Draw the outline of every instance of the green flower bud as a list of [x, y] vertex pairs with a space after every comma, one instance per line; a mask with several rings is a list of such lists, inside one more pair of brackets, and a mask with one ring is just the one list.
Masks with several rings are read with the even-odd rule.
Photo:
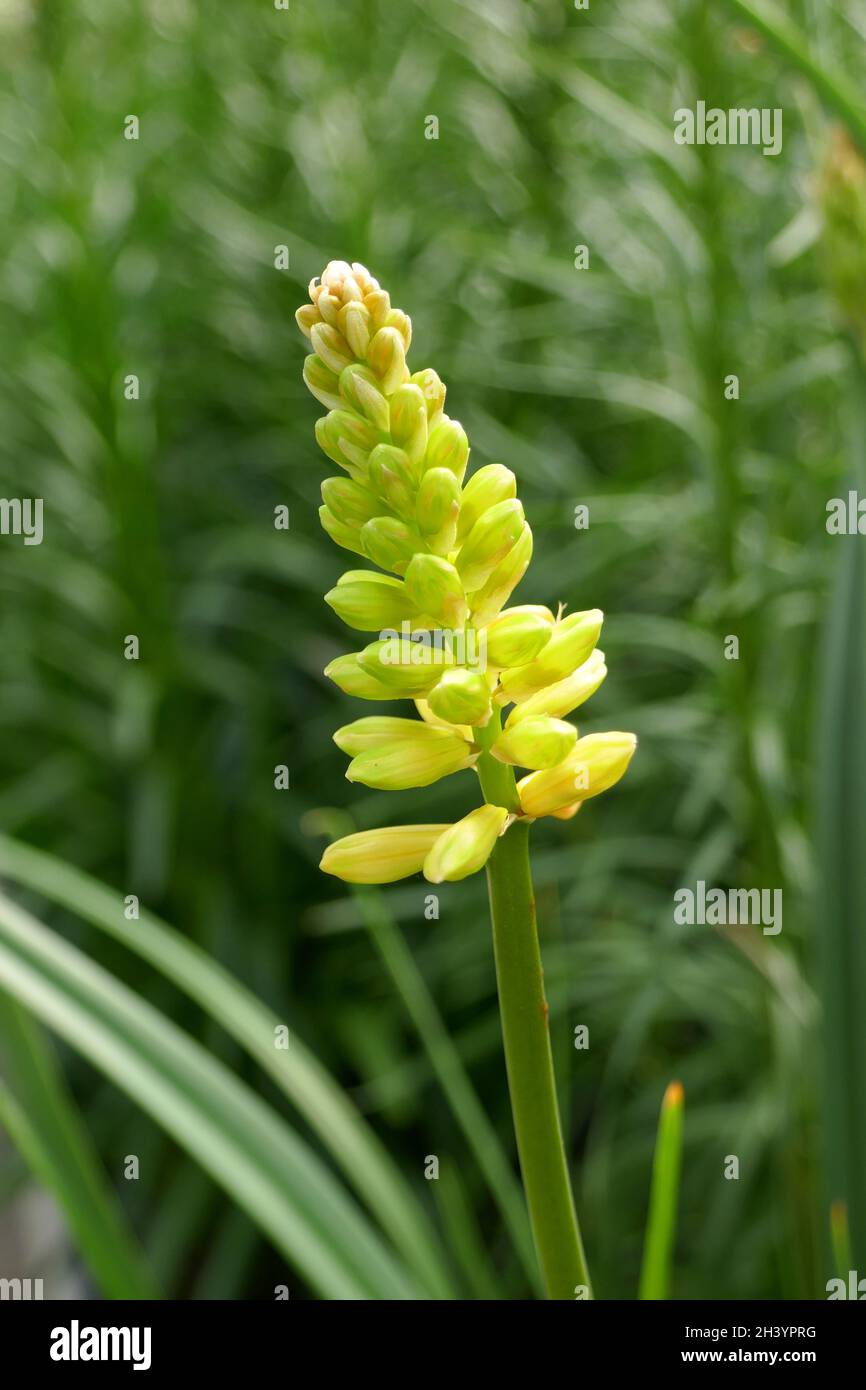
[[516, 497], [516, 478], [513, 472], [502, 465], [492, 463], [477, 470], [468, 481], [463, 489], [457, 535], [462, 543], [476, 522], [488, 509], [502, 501]]
[[319, 866], [323, 871], [347, 882], [359, 884], [387, 884], [410, 876], [420, 871], [431, 847], [448, 827], [444, 825], [432, 824], [390, 827], [359, 832], [336, 841], [325, 850]]
[[486, 630], [487, 652], [488, 661], [491, 666], [499, 669], [524, 664], [533, 660], [548, 643], [554, 629], [554, 618], [550, 610], [541, 606], [528, 605], [505, 610], [489, 624]]
[[329, 410], [340, 408], [343, 403], [339, 389], [339, 379], [317, 355], [313, 354], [304, 359], [303, 380], [313, 396]]
[[332, 738], [340, 749], [352, 758], [371, 749], [380, 749], [385, 746], [399, 742], [410, 742], [418, 739], [420, 730], [428, 727], [417, 720], [390, 716], [372, 716], [362, 718], [337, 730]]
[[550, 770], [531, 773], [517, 784], [523, 814], [533, 817], [550, 815], [603, 792], [616, 783], [624, 775], [636, 747], [637, 740], [632, 733], [613, 732], [588, 735], [578, 740], [565, 760]]
[[553, 768], [567, 756], [577, 739], [577, 731], [574, 726], [564, 721], [543, 716], [537, 716], [522, 721], [510, 729], [506, 729], [493, 744], [490, 751], [501, 762], [536, 770]]
[[441, 718], [433, 712], [428, 703], [424, 698], [419, 697], [414, 700], [415, 707], [424, 721], [439, 727], [447, 727], [458, 730], [466, 740], [471, 741], [473, 737], [473, 729], [468, 725], [454, 724], [450, 721]]
[[357, 472], [365, 473], [370, 452], [380, 440], [380, 434], [372, 424], [350, 410], [334, 410], [317, 423], [316, 436], [325, 453], [336, 462], [343, 466], [352, 465]]
[[[327, 478], [322, 482], [321, 489], [322, 497], [330, 512], [338, 521], [346, 526], [358, 529], [367, 521], [381, 512], [381, 504], [371, 491], [362, 484], [348, 477], [338, 478]], [[359, 545], [357, 553], [362, 553]]]
[[504, 808], [488, 804], [478, 808], [444, 831], [431, 848], [423, 864], [424, 877], [430, 882], [459, 881], [484, 867], [508, 819], [508, 811]]
[[354, 360], [351, 348], [341, 333], [329, 323], [314, 324], [311, 330], [311, 341], [316, 353], [330, 370], [338, 375]]
[[404, 450], [412, 466], [417, 479], [420, 475], [421, 465], [426, 453], [428, 438], [428, 425], [426, 407], [423, 395], [419, 387], [410, 383], [406, 383], [396, 388], [390, 399], [390, 432], [393, 443]]
[[428, 421], [428, 430], [432, 431], [441, 420], [443, 415], [446, 395], [446, 388], [436, 372], [431, 368], [427, 368], [412, 375], [410, 381], [420, 388], [424, 397]]
[[397, 578], [372, 571], [354, 570], [343, 575], [336, 586], [325, 595], [325, 601], [347, 625], [361, 631], [379, 632], [387, 628], [398, 628], [404, 621], [413, 617], [415, 610], [406, 592], [404, 581]]
[[362, 415], [379, 431], [386, 434], [390, 428], [390, 413], [387, 400], [379, 390], [373, 373], [367, 368], [359, 364], [353, 364], [343, 371], [339, 378], [340, 406], [344, 400], [357, 412]]
[[368, 462], [368, 476], [371, 487], [387, 506], [408, 521], [415, 520], [415, 476], [407, 456], [403, 450], [387, 444], [380, 444], [371, 452]]
[[357, 655], [359, 666], [379, 683], [395, 693], [396, 697], [411, 697], [424, 696], [437, 683], [446, 667], [454, 664], [451, 654], [440, 647], [421, 642], [414, 642], [403, 636], [392, 636], [372, 643]]
[[497, 698], [500, 704], [522, 700], [544, 687], [559, 681], [583, 664], [595, 647], [603, 622], [603, 613], [597, 609], [572, 614], [558, 622], [549, 641], [539, 656], [533, 662], [504, 671], [501, 677]]
[[506, 721], [506, 730], [527, 718], [546, 715], [559, 719], [570, 713], [588, 699], [598, 688], [605, 678], [607, 671], [603, 652], [596, 648], [582, 665], [561, 680], [538, 691], [514, 706]]
[[319, 510], [319, 517], [322, 527], [337, 545], [352, 552], [366, 557], [366, 552], [363, 547], [357, 527], [343, 523], [336, 518], [327, 506], [323, 505]]
[[380, 516], [365, 523], [360, 532], [360, 543], [366, 556], [381, 568], [402, 575], [415, 554], [424, 548], [424, 543], [419, 535], [398, 518]]
[[521, 537], [525, 523], [523, 508], [519, 500], [515, 498], [498, 503], [483, 514], [475, 524], [457, 556], [456, 565], [468, 594], [481, 587]]
[[355, 359], [365, 359], [369, 348], [371, 339], [370, 313], [363, 303], [351, 300], [340, 311], [338, 317], [338, 327]]
[[433, 428], [429, 436], [425, 465], [427, 469], [443, 467], [448, 468], [461, 483], [468, 463], [469, 446], [466, 434], [459, 422], [443, 417], [442, 421]]
[[419, 487], [415, 505], [416, 522], [421, 533], [427, 540], [429, 547], [438, 555], [445, 556], [451, 552], [455, 543], [457, 520], [460, 508], [460, 485], [455, 475], [447, 468], [433, 468], [424, 474]]
[[396, 328], [385, 326], [377, 331], [371, 342], [368, 353], [368, 363], [379, 380], [381, 390], [386, 396], [390, 396], [404, 380], [406, 375], [406, 351], [403, 339]]
[[405, 572], [407, 594], [418, 611], [432, 617], [444, 628], [461, 629], [466, 619], [467, 607], [462, 584], [455, 568], [447, 561], [431, 554], [418, 553], [412, 558]]
[[429, 785], [444, 777], [472, 766], [479, 754], [458, 734], [416, 720], [414, 736], [368, 749], [354, 757], [346, 773], [347, 780], [382, 790], [401, 790]]
[[358, 653], [351, 653], [334, 659], [325, 669], [324, 674], [330, 679], [345, 693], [359, 698], [373, 700], [391, 700], [403, 697], [360, 666]]
[[433, 714], [450, 724], [459, 725], [485, 725], [491, 714], [491, 699], [489, 685], [482, 674], [462, 668], [455, 668], [446, 671], [427, 697], [427, 703]]
[[473, 622], [480, 627], [487, 626], [507, 602], [529, 565], [533, 549], [533, 538], [530, 526], [526, 523], [519, 539], [504, 560], [500, 562], [480, 589], [468, 595]]

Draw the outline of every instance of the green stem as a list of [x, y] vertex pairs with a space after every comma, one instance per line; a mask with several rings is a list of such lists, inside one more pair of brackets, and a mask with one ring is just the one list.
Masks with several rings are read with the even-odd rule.
[[[497, 979], [507, 1072], [521, 1171], [537, 1253], [549, 1298], [559, 1300], [593, 1296], [574, 1205], [558, 1109], [529, 856], [527, 821], [517, 820], [499, 840], [487, 866]], [[486, 801], [513, 809], [518, 806], [513, 771], [483, 752], [478, 765]], [[498, 716], [484, 732], [483, 744], [487, 749], [498, 731]]]

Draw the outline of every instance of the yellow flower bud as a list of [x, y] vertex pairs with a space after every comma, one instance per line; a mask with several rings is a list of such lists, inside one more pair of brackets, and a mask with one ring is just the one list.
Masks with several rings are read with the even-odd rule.
[[304, 381], [313, 396], [329, 410], [342, 408], [343, 402], [341, 397], [339, 379], [317, 355], [313, 354], [305, 359], [303, 374]]
[[362, 415], [379, 431], [387, 434], [390, 424], [390, 413], [387, 400], [379, 390], [374, 374], [367, 368], [359, 364], [353, 364], [342, 371], [339, 379], [340, 405], [345, 401], [358, 413]]
[[526, 718], [546, 715], [561, 719], [584, 703], [600, 686], [607, 674], [604, 655], [597, 647], [582, 665], [561, 680], [543, 688], [514, 706], [506, 721], [506, 730]]
[[532, 661], [548, 643], [553, 632], [555, 620], [550, 610], [542, 606], [528, 605], [505, 610], [488, 625], [486, 632], [488, 663], [495, 668], [511, 667]]
[[353, 300], [343, 306], [338, 315], [338, 327], [355, 358], [362, 359], [366, 357], [371, 338], [370, 313], [363, 303]]
[[613, 785], [623, 776], [634, 753], [637, 740], [632, 733], [612, 732], [587, 735], [577, 740], [570, 753], [558, 766], [546, 771], [532, 772], [518, 783], [518, 792], [523, 812], [532, 817], [548, 815], [599, 794]]
[[442, 778], [472, 766], [479, 755], [459, 734], [418, 721], [408, 721], [413, 724], [414, 736], [401, 738], [363, 751], [353, 758], [346, 773], [347, 780], [381, 790], [401, 790], [426, 786]]
[[516, 497], [516, 478], [513, 472], [502, 465], [492, 463], [477, 470], [468, 481], [463, 489], [458, 527], [458, 539], [463, 541], [481, 515], [491, 507], [502, 501]]
[[497, 566], [509, 553], [521, 536], [525, 522], [523, 507], [520, 501], [515, 498], [506, 500], [488, 509], [476, 522], [457, 556], [456, 565], [467, 592], [473, 592], [483, 585]]
[[543, 716], [536, 716], [504, 731], [491, 746], [491, 754], [501, 762], [536, 770], [553, 768], [564, 759], [575, 744], [577, 737], [577, 729], [568, 722]]
[[323, 505], [319, 510], [319, 517], [322, 527], [335, 543], [341, 547], [366, 558], [366, 552], [363, 547], [358, 528], [352, 525], [348, 525], [336, 518], [327, 506]]
[[395, 327], [382, 326], [376, 333], [371, 342], [368, 353], [368, 363], [380, 381], [380, 388], [386, 396], [390, 396], [404, 380], [406, 373], [405, 357], [406, 351], [403, 339]]
[[374, 333], [383, 327], [391, 308], [389, 293], [379, 288], [366, 295], [363, 302], [370, 314], [371, 326]]
[[360, 532], [360, 542], [364, 554], [383, 569], [403, 574], [414, 555], [424, 549], [424, 544], [419, 534], [396, 517], [376, 517], [364, 524]]
[[406, 587], [409, 598], [419, 612], [429, 615], [444, 627], [455, 629], [462, 628], [466, 618], [467, 606], [462, 584], [455, 568], [447, 561], [431, 554], [418, 553], [412, 558], [405, 572]]
[[[321, 485], [322, 497], [330, 512], [341, 524], [358, 529], [367, 521], [381, 512], [381, 505], [378, 499], [362, 484], [348, 477], [336, 477], [325, 479]], [[357, 548], [360, 553], [361, 546], [359, 542]]]
[[322, 319], [315, 304], [304, 304], [296, 311], [295, 315], [296, 321], [303, 334], [309, 339], [311, 336], [311, 328]]
[[339, 330], [328, 323], [322, 323], [311, 326], [311, 340], [316, 354], [320, 357], [327, 367], [338, 375], [354, 360], [351, 348]]
[[508, 818], [508, 811], [503, 807], [487, 804], [478, 808], [444, 831], [431, 848], [424, 861], [423, 868], [425, 878], [432, 883], [461, 880], [484, 867]]
[[507, 556], [497, 566], [483, 585], [468, 596], [473, 623], [483, 627], [490, 623], [510, 597], [529, 565], [533, 550], [533, 538], [530, 526], [526, 523], [517, 542]]
[[465, 431], [460, 423], [447, 417], [443, 418], [430, 432], [425, 464], [426, 468], [447, 467], [461, 483], [468, 463], [469, 445]]
[[364, 570], [355, 570], [344, 573], [336, 586], [325, 595], [325, 601], [347, 625], [361, 631], [379, 632], [387, 628], [398, 628], [404, 620], [413, 618], [415, 611], [402, 580], [392, 576]]
[[433, 714], [450, 724], [462, 726], [483, 725], [488, 721], [492, 708], [489, 685], [483, 675], [477, 672], [472, 672], [464, 668], [453, 668], [444, 673], [436, 686], [429, 692], [427, 703]]
[[432, 468], [424, 474], [418, 490], [415, 507], [416, 524], [436, 555], [447, 556], [453, 548], [456, 536], [456, 528], [460, 507], [460, 485], [455, 475], [447, 468]]
[[405, 351], [408, 352], [412, 339], [412, 326], [410, 317], [402, 310], [392, 308], [387, 315], [385, 321], [385, 326], [394, 328], [400, 335], [404, 344]]
[[359, 832], [336, 841], [325, 850], [319, 866], [323, 871], [347, 882], [359, 884], [386, 884], [408, 877], [420, 871], [431, 847], [449, 826], [445, 825], [417, 825], [390, 827]]
[[371, 487], [387, 506], [409, 522], [415, 519], [415, 477], [407, 456], [404, 451], [391, 445], [380, 444], [369, 454], [368, 467], [368, 476]]
[[428, 421], [428, 430], [432, 431], [441, 420], [443, 415], [446, 395], [446, 388], [436, 372], [431, 368], [427, 368], [412, 375], [410, 381], [421, 389], [424, 398]]
[[412, 465], [416, 477], [420, 476], [421, 465], [426, 453], [428, 440], [428, 424], [426, 407], [423, 395], [419, 387], [410, 383], [406, 383], [397, 387], [390, 399], [390, 432], [393, 443], [404, 450]]
[[403, 697], [360, 666], [358, 653], [351, 653], [336, 658], [325, 668], [324, 673], [331, 680], [345, 693], [359, 698], [373, 700], [392, 700]]
[[497, 698], [500, 704], [522, 700], [545, 687], [559, 681], [583, 664], [594, 648], [601, 630], [603, 619], [602, 610], [594, 609], [572, 614], [558, 622], [549, 641], [540, 654], [533, 662], [507, 670], [502, 673]]

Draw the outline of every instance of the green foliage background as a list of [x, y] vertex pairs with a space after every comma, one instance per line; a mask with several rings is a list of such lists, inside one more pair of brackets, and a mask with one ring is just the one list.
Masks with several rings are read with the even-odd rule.
[[[824, 287], [833, 255], [816, 206], [833, 116], [806, 70], [811, 61], [863, 88], [866, 24], [855, 0], [787, 5], [804, 43], [799, 62], [748, 23], [747, 5], [625, 0], [578, 11], [568, 0], [330, 0], [196, 5], [190, 0], [3, 0], [0, 39], [8, 59], [0, 93], [0, 283], [5, 369], [0, 387], [0, 495], [45, 498], [45, 544], [0, 539], [0, 827], [146, 905], [252, 989], [329, 1070], [370, 1123], [436, 1226], [456, 1297], [524, 1297], [533, 1287], [468, 1134], [479, 1135], [471, 1087], [513, 1164], [483, 878], [441, 887], [439, 921], [425, 920], [426, 884], [413, 880], [361, 901], [316, 871], [328, 806], [348, 812], [356, 825], [456, 819], [478, 799], [471, 773], [413, 794], [349, 789], [330, 732], [358, 712], [320, 673], [354, 643], [320, 598], [348, 564], [318, 529], [319, 483], [330, 467], [316, 448], [293, 311], [328, 258], [363, 260], [414, 320], [413, 366], [437, 368], [480, 462], [513, 467], [537, 543], [520, 601], [603, 607], [609, 676], [580, 726], [635, 729], [641, 748], [626, 781], [571, 822], [537, 825], [535, 865], [558, 1075], [590, 1264], [601, 1297], [636, 1296], [658, 1102], [672, 1076], [686, 1088], [675, 1298], [823, 1297], [830, 1199], [847, 1199], [863, 1267], [864, 1062], [862, 837], [862, 782], [853, 779], [831, 884], [816, 893], [815, 826], [836, 824], [834, 796], [864, 723], [848, 671], [823, 659], [823, 632], [834, 623], [841, 653], [863, 651], [862, 609], [832, 606], [832, 573], [861, 541], [827, 536], [824, 505], [849, 486], [863, 389], [841, 317]], [[61, 1044], [62, 1073], [162, 1290], [171, 1297], [269, 1297], [279, 1281], [301, 1298], [317, 1290], [187, 1154], [109, 1080]], [[310, 1138], [310, 1130], [227, 1034], [160, 974], [39, 891], [7, 891], [207, 1047]], [[783, 933], [674, 926], [672, 894], [695, 883], [784, 889]], [[675, 146], [673, 110], [696, 103], [783, 108], [784, 150]], [[18, 1150], [3, 1150], [3, 1195], [10, 1200], [28, 1177]], [[858, 239], [844, 284], [863, 311]], [[141, 1155], [141, 1181], [121, 1180], [128, 1153]], [[140, 636], [141, 660], [123, 660], [125, 634]], [[429, 1154], [440, 1157], [441, 1183], [423, 1181]], [[126, 374], [140, 376], [141, 400], [124, 400]], [[274, 791], [274, 766], [285, 763], [292, 790]], [[290, 506], [291, 531], [273, 529], [277, 505]], [[128, 113], [140, 117], [140, 140], [122, 138]], [[740, 1181], [723, 1179], [726, 1155], [739, 1156]], [[290, 271], [273, 269], [277, 245], [290, 247]], [[723, 659], [726, 635], [739, 636], [739, 661]], [[724, 399], [727, 374], [739, 376], [740, 401]], [[572, 1046], [576, 1025], [589, 1027], [589, 1051]], [[589, 246], [590, 269], [574, 269], [576, 245]], [[590, 507], [589, 530], [573, 526], [578, 503]], [[439, 140], [424, 139], [427, 115], [439, 116]]]

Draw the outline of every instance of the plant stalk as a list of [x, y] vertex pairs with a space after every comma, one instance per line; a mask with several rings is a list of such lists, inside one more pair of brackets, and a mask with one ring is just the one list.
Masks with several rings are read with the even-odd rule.
[[[519, 819], [500, 838], [487, 865], [497, 980], [508, 1081], [521, 1171], [537, 1253], [549, 1299], [557, 1300], [593, 1297], [571, 1188], [557, 1100], [529, 855], [529, 826]], [[478, 764], [485, 799], [513, 810], [518, 806], [513, 771], [484, 752]], [[488, 729], [484, 743], [492, 742], [497, 729]]]

